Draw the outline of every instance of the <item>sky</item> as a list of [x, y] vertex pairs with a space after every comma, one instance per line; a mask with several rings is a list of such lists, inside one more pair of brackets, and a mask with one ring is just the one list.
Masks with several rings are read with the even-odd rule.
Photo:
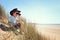
[[44, 24], [60, 24], [60, 1], [58, 0], [0, 0], [0, 4], [5, 8], [5, 10], [9, 15], [10, 10], [14, 9], [15, 8], [19, 8], [17, 9], [21, 10], [21, 14], [23, 14], [21, 16], [25, 18], [26, 18], [27, 22], [33, 23]]

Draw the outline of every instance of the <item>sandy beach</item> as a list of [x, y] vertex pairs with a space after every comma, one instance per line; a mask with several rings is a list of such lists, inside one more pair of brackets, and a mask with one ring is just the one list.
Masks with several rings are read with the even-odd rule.
[[60, 40], [60, 25], [36, 25], [36, 29], [38, 32], [43, 38], [43, 40]]

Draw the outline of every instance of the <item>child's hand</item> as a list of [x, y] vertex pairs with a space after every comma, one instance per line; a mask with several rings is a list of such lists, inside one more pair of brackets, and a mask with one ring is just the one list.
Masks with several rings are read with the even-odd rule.
[[17, 24], [21, 22], [18, 20], [17, 20], [16, 24], [17, 22]]

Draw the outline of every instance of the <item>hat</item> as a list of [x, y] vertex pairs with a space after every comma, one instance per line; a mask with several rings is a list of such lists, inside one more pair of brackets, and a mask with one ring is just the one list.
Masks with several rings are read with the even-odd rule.
[[14, 8], [14, 9], [10, 11], [10, 15], [13, 15], [14, 12], [19, 12], [16, 14], [21, 15], [20, 13], [22, 11], [20, 11], [16, 8]]

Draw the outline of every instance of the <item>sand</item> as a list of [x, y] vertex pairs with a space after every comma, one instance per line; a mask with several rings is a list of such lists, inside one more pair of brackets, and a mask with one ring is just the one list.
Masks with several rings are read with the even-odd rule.
[[43, 38], [43, 40], [60, 40], [60, 25], [36, 25], [36, 29], [38, 32]]

